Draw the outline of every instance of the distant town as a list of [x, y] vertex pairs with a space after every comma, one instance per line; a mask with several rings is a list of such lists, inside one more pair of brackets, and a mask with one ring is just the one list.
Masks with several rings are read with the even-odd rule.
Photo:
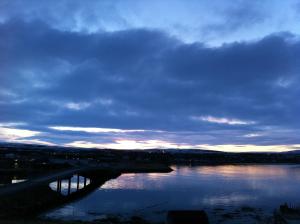
[[69, 167], [96, 165], [106, 163], [130, 163], [135, 162], [144, 163], [156, 163], [168, 165], [209, 165], [232, 164], [296, 164], [300, 163], [300, 152], [296, 151], [279, 153], [233, 153], [192, 149], [183, 149], [185, 150], [172, 149], [131, 150], [97, 149], [85, 149], [77, 148], [23, 144], [3, 143], [0, 146], [0, 170], [10, 169], [16, 172], [25, 168], [42, 171], [44, 170], [59, 169]]

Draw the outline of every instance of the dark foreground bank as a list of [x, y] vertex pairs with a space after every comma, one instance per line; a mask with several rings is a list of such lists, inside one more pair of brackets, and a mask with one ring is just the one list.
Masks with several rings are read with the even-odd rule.
[[[122, 221], [117, 218], [110, 218], [102, 220], [94, 221], [90, 222], [76, 221], [68, 221], [50, 220], [41, 220], [37, 219], [27, 220], [1, 220], [0, 223], [7, 224], [154, 224], [154, 223], [151, 223], [148, 222], [139, 217], [132, 217], [132, 219], [126, 221]], [[162, 223], [155, 223], [155, 224], [164, 224]]]
[[[279, 209], [275, 210], [273, 214], [267, 214], [260, 209], [249, 207], [242, 207], [232, 210], [214, 209], [209, 216], [209, 223], [212, 224], [262, 224], [293, 224], [300, 223], [299, 215], [294, 215], [283, 213]], [[134, 216], [126, 220], [123, 220], [119, 217], [115, 216], [111, 216], [102, 219], [88, 222], [89, 221], [70, 221], [52, 220], [30, 219], [24, 220], [20, 219], [14, 220], [11, 219], [1, 220], [0, 224], [65, 224], [164, 224], [168, 222], [149, 222], [143, 219], [142, 217]]]

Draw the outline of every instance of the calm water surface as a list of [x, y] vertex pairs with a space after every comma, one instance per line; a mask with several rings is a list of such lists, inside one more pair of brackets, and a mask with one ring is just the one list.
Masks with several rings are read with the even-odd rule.
[[45, 216], [60, 219], [73, 219], [90, 220], [98, 218], [105, 214], [110, 214], [119, 215], [122, 217], [129, 217], [135, 215], [142, 216], [150, 220], [162, 220], [167, 210], [174, 209], [203, 209], [210, 210], [216, 208], [231, 208], [243, 206], [254, 206], [265, 210], [271, 212], [281, 204], [285, 202], [292, 203], [296, 205], [300, 205], [300, 166], [294, 165], [227, 165], [223, 166], [174, 167], [174, 171], [166, 174], [161, 173], [143, 174], [124, 174], [117, 178], [107, 182], [98, 189], [86, 197], [80, 200], [52, 211]]

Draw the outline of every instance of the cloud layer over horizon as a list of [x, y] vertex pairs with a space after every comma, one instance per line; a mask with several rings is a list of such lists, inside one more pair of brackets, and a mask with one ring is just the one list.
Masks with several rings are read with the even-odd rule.
[[[166, 6], [155, 1], [151, 4], [145, 1], [138, 4], [133, 1], [105, 1], [101, 3], [93, 1], [83, 6], [79, 1], [53, 1], [48, 4], [30, 0], [28, 6], [19, 1], [4, 1], [0, 5], [0, 141], [80, 146], [126, 148], [157, 148], [161, 147], [182, 148], [205, 148], [231, 151], [226, 147], [245, 146], [241, 151], [280, 151], [299, 148], [300, 140], [300, 100], [300, 43], [299, 34], [291, 25], [297, 22], [296, 12], [300, 7], [297, 1], [278, 2], [271, 6], [268, 1], [263, 5], [257, 1], [251, 4], [241, 1], [236, 3], [208, 4], [186, 3], [183, 9], [180, 2], [173, 1], [176, 15], [166, 11]], [[289, 24], [276, 25], [283, 15], [278, 6], [290, 12]], [[190, 17], [185, 13], [195, 7], [201, 12], [211, 10], [201, 17], [192, 12]], [[157, 19], [150, 18], [147, 13], [162, 19], [169, 15], [165, 26]], [[193, 27], [199, 18], [203, 18], [198, 31]], [[265, 7], [279, 15], [271, 18]], [[212, 12], [223, 12], [212, 18]], [[140, 8], [133, 17], [132, 9]], [[244, 29], [249, 26], [248, 35]]]

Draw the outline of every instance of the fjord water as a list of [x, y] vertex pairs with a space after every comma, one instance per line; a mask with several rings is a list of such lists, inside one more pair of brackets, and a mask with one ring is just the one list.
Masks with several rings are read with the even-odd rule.
[[72, 219], [91, 220], [99, 218], [106, 214], [119, 215], [120, 217], [141, 216], [151, 220], [162, 220], [168, 210], [175, 209], [204, 209], [208, 211], [217, 208], [225, 209], [243, 206], [251, 206], [256, 208], [260, 208], [271, 213], [276, 208], [285, 202], [300, 205], [300, 166], [296, 165], [223, 165], [221, 166], [171, 167], [175, 170], [170, 173], [130, 174], [123, 174], [117, 178], [107, 182], [98, 189], [86, 197], [80, 200], [49, 212], [46, 217], [61, 219]]

